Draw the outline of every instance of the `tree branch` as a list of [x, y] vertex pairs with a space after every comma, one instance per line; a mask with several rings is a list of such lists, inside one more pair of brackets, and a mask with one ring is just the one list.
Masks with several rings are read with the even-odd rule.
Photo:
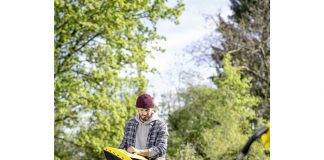
[[269, 67], [266, 60], [266, 57], [263, 47], [260, 46], [259, 49], [260, 47], [262, 57], [264, 57], [262, 59], [264, 64], [267, 69], [269, 69]]
[[92, 150], [96, 149], [90, 146], [82, 145], [81, 145], [69, 140], [67, 140], [63, 138], [56, 136], [53, 137], [56, 139], [61, 140], [68, 143], [78, 147], [80, 148], [84, 148], [85, 147], [91, 150]]
[[260, 79], [268, 83], [269, 83], [269, 81], [254, 71], [249, 68], [245, 66], [239, 66], [239, 68], [249, 72], [250, 73], [254, 75]]
[[[78, 46], [79, 41], [82, 41], [79, 39], [76, 45], [72, 48], [71, 48], [69, 53], [65, 56], [62, 64], [58, 66], [58, 69], [54, 75], [54, 78], [60, 74], [64, 72], [61, 72], [65, 70], [63, 69], [62, 69], [66, 64], [67, 60], [75, 53], [79, 51], [83, 48], [90, 42], [101, 34], [101, 32], [99, 32], [90, 38], [78, 48], [76, 49], [75, 50], [76, 46]], [[64, 69], [67, 70], [69, 69]]]

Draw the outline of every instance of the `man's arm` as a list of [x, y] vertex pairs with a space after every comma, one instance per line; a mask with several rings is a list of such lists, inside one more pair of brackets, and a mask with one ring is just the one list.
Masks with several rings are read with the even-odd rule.
[[167, 146], [168, 134], [169, 136], [167, 126], [165, 123], [163, 123], [160, 130], [159, 130], [157, 139], [156, 144], [156, 146], [151, 147], [153, 148], [148, 149], [149, 157], [162, 156], [164, 154], [166, 154]]
[[124, 133], [123, 137], [122, 142], [119, 147], [121, 149], [126, 149], [127, 145], [126, 144], [126, 135], [127, 137], [126, 132], [126, 128], [128, 123], [127, 122], [124, 128]]

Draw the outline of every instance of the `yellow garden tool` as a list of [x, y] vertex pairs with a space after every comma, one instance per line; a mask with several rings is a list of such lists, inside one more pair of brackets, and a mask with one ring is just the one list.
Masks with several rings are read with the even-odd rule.
[[249, 152], [250, 147], [254, 141], [261, 137], [261, 140], [264, 145], [267, 149], [270, 149], [270, 123], [268, 123], [267, 127], [263, 127], [256, 131], [250, 138], [241, 150], [236, 160], [243, 160], [245, 155]]
[[125, 150], [111, 147], [105, 147], [104, 149], [104, 153], [107, 160], [148, 160], [144, 157], [139, 155], [133, 154], [130, 153]]
[[270, 123], [268, 123], [267, 128], [268, 126], [268, 131], [266, 133], [262, 134], [261, 138], [262, 142], [267, 149], [269, 150], [270, 148]]

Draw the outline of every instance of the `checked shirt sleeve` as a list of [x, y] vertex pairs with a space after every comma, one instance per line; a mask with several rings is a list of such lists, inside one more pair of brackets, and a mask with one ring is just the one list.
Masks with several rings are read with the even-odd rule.
[[157, 141], [156, 140], [156, 145], [150, 148], [149, 151], [149, 157], [151, 158], [155, 157], [159, 157], [165, 154], [166, 154], [167, 146], [168, 132], [167, 125], [164, 123], [162, 123], [158, 132]]
[[128, 124], [127, 122], [124, 128], [124, 133], [123, 137], [122, 142], [119, 147], [121, 149], [127, 149], [126, 146], [127, 148], [126, 140], [127, 134], [126, 136], [127, 131], [126, 133], [127, 129], [127, 126]]
[[129, 125], [130, 125], [129, 121], [128, 121], [125, 126], [124, 130], [124, 134], [122, 142], [119, 146], [120, 149], [127, 149], [127, 139], [130, 139], [128, 137], [130, 136], [128, 135], [127, 134], [127, 133], [129, 129]]

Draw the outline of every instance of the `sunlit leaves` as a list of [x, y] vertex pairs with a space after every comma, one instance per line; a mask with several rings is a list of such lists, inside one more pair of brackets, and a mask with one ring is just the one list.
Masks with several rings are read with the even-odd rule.
[[91, 0], [54, 0], [55, 9], [54, 38], [55, 46], [54, 55], [55, 103], [55, 159], [102, 159], [101, 149], [105, 146], [118, 146], [122, 138], [124, 122], [135, 113], [134, 103], [137, 94], [145, 90], [147, 84], [143, 73], [153, 70], [145, 63], [146, 56], [152, 56], [152, 52], [162, 52], [157, 46], [150, 45], [162, 38], [156, 31], [155, 24], [160, 19], [169, 19], [176, 22], [184, 6], [180, 1], [173, 7], [167, 6], [164, 1], [132, 0], [111, 0], [107, 1]]

